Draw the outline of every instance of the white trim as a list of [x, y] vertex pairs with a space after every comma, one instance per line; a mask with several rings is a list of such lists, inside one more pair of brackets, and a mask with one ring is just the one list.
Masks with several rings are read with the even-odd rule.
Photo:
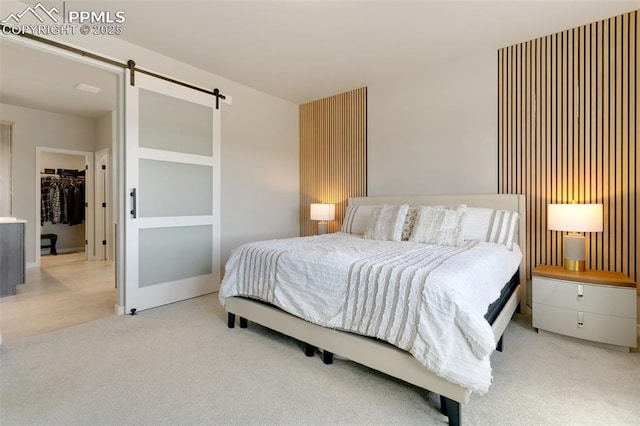
[[225, 97], [225, 99], [220, 99], [220, 102], [224, 104], [231, 105], [232, 105], [232, 96], [226, 94], [221, 92]]
[[206, 216], [186, 216], [164, 217], [157, 218], [155, 217], [138, 217], [136, 220], [140, 228], [151, 228], [174, 227], [209, 225], [215, 225], [215, 216], [220, 216], [213, 214]]
[[215, 161], [213, 157], [212, 157], [176, 152], [172, 152], [155, 149], [138, 147], [137, 152], [139, 158], [161, 161], [173, 162], [199, 165], [212, 166], [220, 163]]
[[125, 135], [125, 86], [126, 74], [122, 71], [117, 78], [118, 91], [117, 110], [112, 116], [113, 133], [112, 150], [112, 163], [113, 169], [111, 174], [112, 182], [112, 225], [115, 241], [113, 254], [116, 266], [116, 299], [117, 305], [122, 307], [122, 314], [124, 314], [125, 292], [126, 285], [125, 272], [126, 213], [125, 209], [127, 194], [125, 182], [125, 152], [126, 148]]
[[211, 293], [211, 282], [217, 280], [213, 273], [189, 278], [182, 279], [174, 281], [151, 285], [139, 288], [132, 294], [127, 292], [127, 297], [134, 297], [128, 303], [125, 308], [126, 311], [132, 307], [139, 311], [156, 307], [167, 304], [167, 300], [172, 300], [179, 301], [194, 297], [194, 293], [200, 295]]
[[[139, 72], [135, 74], [135, 87], [147, 90], [158, 91], [158, 93], [192, 103], [197, 103], [215, 108], [215, 97], [211, 94], [192, 89], [184, 86], [167, 81], [145, 74]], [[127, 73], [127, 77], [129, 78], [129, 73]]]
[[[94, 172], [95, 176], [94, 183], [95, 190], [94, 195], [94, 259], [99, 260], [108, 260], [107, 254], [109, 249], [109, 244], [112, 243], [108, 237], [109, 223], [109, 216], [108, 211], [110, 203], [108, 199], [109, 187], [110, 183], [108, 177], [108, 172], [106, 168], [103, 172], [101, 166], [103, 165], [107, 168], [110, 168], [109, 159], [109, 147], [95, 152], [95, 163]], [[107, 241], [107, 245], [102, 244], [103, 239]], [[107, 206], [107, 208], [102, 207], [103, 201]]]

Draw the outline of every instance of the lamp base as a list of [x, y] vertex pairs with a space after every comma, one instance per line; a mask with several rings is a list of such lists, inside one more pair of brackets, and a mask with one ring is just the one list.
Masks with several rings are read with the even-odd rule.
[[563, 264], [565, 269], [570, 271], [577, 272], [581, 272], [585, 271], [585, 261], [583, 260], [578, 260], [564, 259], [564, 260]]
[[327, 234], [328, 230], [328, 222], [324, 221], [319, 221], [321, 222], [318, 222], [317, 230], [317, 234], [320, 235]]
[[585, 270], [585, 245], [586, 241], [583, 235], [570, 233], [572, 234], [565, 235], [563, 239], [564, 245], [564, 268], [570, 271], [580, 272]]

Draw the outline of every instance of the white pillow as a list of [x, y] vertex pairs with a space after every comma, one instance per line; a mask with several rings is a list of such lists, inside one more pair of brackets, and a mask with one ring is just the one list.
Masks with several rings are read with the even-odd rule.
[[349, 205], [347, 208], [341, 229], [341, 232], [353, 234], [364, 234], [374, 210], [378, 206], [374, 205], [367, 205], [357, 206]]
[[513, 247], [513, 243], [517, 240], [517, 223], [519, 215], [515, 212], [485, 208], [468, 208], [464, 220], [462, 234], [462, 239], [466, 241], [475, 240], [496, 243], [505, 245], [510, 251]]
[[488, 242], [496, 243], [505, 245], [507, 249], [511, 250], [516, 237], [518, 218], [518, 213], [504, 210], [496, 210], [492, 218], [490, 229]]
[[392, 241], [401, 241], [403, 227], [409, 207], [406, 203], [400, 206], [392, 205], [385, 205], [379, 206], [374, 210], [364, 235], [364, 238], [369, 239]]
[[462, 230], [462, 239], [466, 241], [472, 240], [483, 241], [489, 241], [490, 230], [495, 209], [486, 208], [468, 207], [466, 213]]
[[419, 208], [415, 224], [409, 240], [410, 241], [428, 244], [454, 246], [461, 245], [462, 240], [461, 236], [462, 226], [466, 209], [466, 205], [460, 205], [452, 209], [442, 206], [422, 206]]

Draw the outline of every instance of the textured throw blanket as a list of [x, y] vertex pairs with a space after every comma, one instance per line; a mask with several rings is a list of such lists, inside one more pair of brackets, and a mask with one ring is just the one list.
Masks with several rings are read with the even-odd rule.
[[228, 262], [220, 294], [222, 305], [228, 296], [245, 296], [265, 301], [295, 315], [320, 325], [344, 330], [381, 339], [409, 352], [422, 364], [437, 375], [471, 390], [483, 393], [487, 391], [491, 382], [490, 356], [496, 344], [492, 329], [483, 316], [489, 304], [498, 297], [501, 288], [518, 267], [519, 257], [502, 246], [473, 242], [461, 247], [434, 246], [416, 243], [367, 240], [347, 234], [337, 233], [321, 236], [268, 241], [248, 244], [235, 250]]

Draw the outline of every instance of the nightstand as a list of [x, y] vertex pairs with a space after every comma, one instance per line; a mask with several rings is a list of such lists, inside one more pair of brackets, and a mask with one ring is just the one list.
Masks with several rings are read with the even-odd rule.
[[541, 265], [535, 268], [532, 273], [533, 327], [540, 329], [587, 340], [625, 347], [637, 347], [636, 314], [637, 303], [636, 283], [622, 273], [591, 270], [580, 272], [572, 272], [558, 266]]

